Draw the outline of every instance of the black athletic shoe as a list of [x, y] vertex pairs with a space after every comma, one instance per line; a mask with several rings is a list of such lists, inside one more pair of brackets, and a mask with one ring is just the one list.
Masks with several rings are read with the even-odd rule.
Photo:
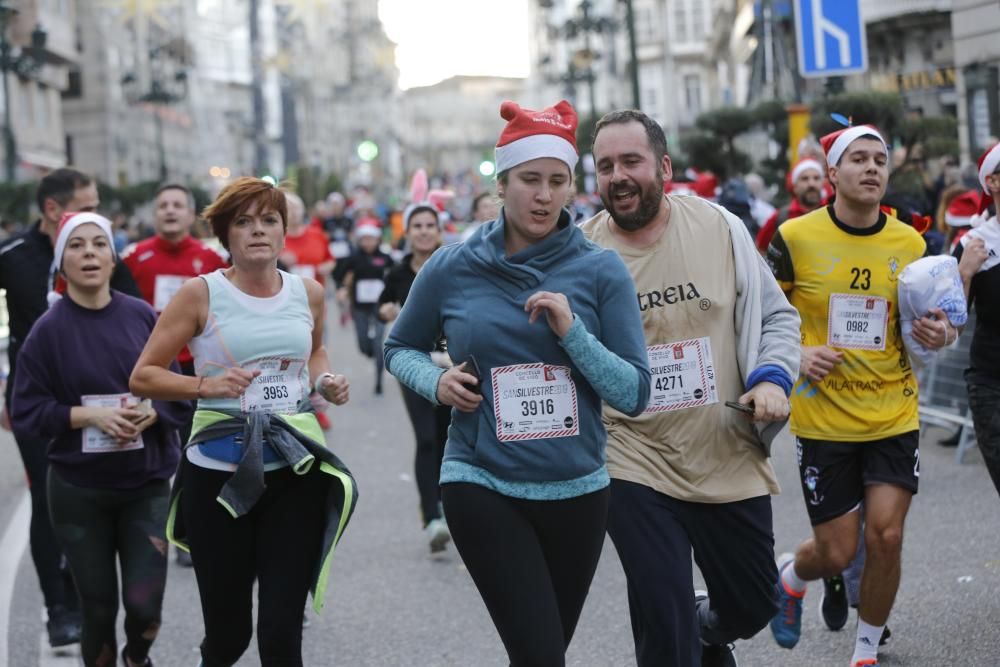
[[55, 648], [80, 643], [82, 620], [79, 612], [70, 609], [62, 605], [54, 605], [48, 611], [48, 618], [46, 624], [50, 647]]
[[838, 631], [846, 625], [849, 613], [849, 609], [844, 581], [840, 575], [823, 580], [824, 588], [820, 606], [821, 616], [827, 627], [833, 631]]
[[702, 656], [701, 663], [702, 667], [738, 667], [738, 663], [735, 656], [733, 644], [719, 645], [710, 645], [702, 644]]
[[[120, 653], [121, 665], [124, 667], [130, 667], [130, 662], [126, 658], [126, 650], [127, 644], [123, 644]], [[147, 655], [144, 662], [140, 663], [140, 667], [154, 667], [153, 663], [150, 657]]]
[[888, 626], [885, 626], [879, 642], [879, 647], [883, 646], [887, 644], [889, 639], [891, 638], [892, 634]]
[[939, 440], [937, 444], [944, 447], [957, 447], [961, 438], [962, 433], [962, 429], [960, 427], [954, 434], [948, 437]]

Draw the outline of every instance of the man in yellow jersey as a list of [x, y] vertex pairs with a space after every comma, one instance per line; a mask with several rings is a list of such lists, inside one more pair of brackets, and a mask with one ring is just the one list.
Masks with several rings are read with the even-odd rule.
[[[695, 196], [663, 195], [664, 184], [671, 179], [671, 164], [662, 127], [640, 111], [626, 110], [609, 113], [597, 123], [594, 148], [599, 191], [606, 210], [581, 225], [585, 235], [598, 245], [616, 251], [624, 259], [635, 282], [652, 374], [651, 399], [645, 413], [632, 418], [605, 405], [603, 418], [608, 434], [607, 455], [611, 486], [608, 529], [625, 570], [637, 663], [641, 667], [733, 667], [732, 641], [751, 637], [764, 628], [777, 609], [771, 498], [779, 489], [768, 455], [770, 442], [788, 418], [788, 393], [798, 372], [799, 319], [758, 252], [742, 221], [722, 208]], [[708, 594], [693, 593], [692, 553], [706, 583]]]
[[[800, 637], [802, 604], [807, 582], [841, 573], [856, 554], [862, 506], [867, 557], [862, 578], [856, 643], [851, 666], [877, 665], [877, 648], [898, 588], [903, 525], [919, 479], [917, 384], [902, 340], [897, 302], [897, 280], [904, 267], [925, 254], [925, 242], [916, 230], [879, 210], [888, 178], [886, 142], [873, 126], [856, 126], [828, 135], [821, 140], [827, 155], [829, 181], [837, 190], [833, 204], [786, 223], [775, 234], [767, 255], [773, 272], [801, 316], [802, 372], [792, 391], [791, 431], [798, 437], [798, 459], [804, 497], [814, 534], [778, 563], [781, 576], [779, 611], [770, 624], [777, 643], [786, 648], [794, 647]], [[935, 350], [958, 335], [939, 309], [915, 322], [914, 329]]]

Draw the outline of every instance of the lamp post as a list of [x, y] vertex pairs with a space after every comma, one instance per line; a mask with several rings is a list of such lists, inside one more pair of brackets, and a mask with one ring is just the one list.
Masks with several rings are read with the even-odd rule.
[[44, 63], [44, 51], [47, 40], [47, 32], [38, 24], [31, 33], [31, 50], [15, 49], [7, 37], [7, 30], [13, 17], [18, 13], [17, 9], [0, 1], [0, 75], [3, 79], [4, 111], [3, 133], [5, 149], [5, 179], [10, 182], [15, 181], [18, 161], [17, 146], [11, 116], [11, 103], [8, 73], [13, 72], [22, 79], [27, 79], [39, 70]]
[[149, 49], [150, 77], [149, 89], [144, 92], [137, 91], [138, 77], [133, 73], [128, 73], [122, 77], [121, 83], [130, 104], [148, 104], [155, 107], [154, 119], [160, 181], [165, 181], [168, 177], [168, 171], [161, 110], [186, 98], [188, 80], [187, 73], [182, 64], [178, 65], [172, 73], [166, 73], [164, 66], [154, 67], [169, 51], [169, 45], [162, 45]]
[[[567, 41], [582, 37], [583, 41], [582, 47], [574, 51], [568, 73], [558, 78], [571, 85], [577, 81], [586, 81], [588, 88], [588, 99], [592, 121], [596, 119], [597, 110], [596, 101], [594, 63], [599, 57], [592, 45], [592, 34], [599, 34], [613, 30], [615, 26], [614, 20], [606, 17], [597, 17], [592, 14], [593, 6], [592, 0], [581, 0], [578, 6], [578, 15], [565, 21], [561, 26], [551, 26], [551, 34], [561, 34]], [[552, 3], [543, 0], [540, 4], [544, 8], [551, 8]]]

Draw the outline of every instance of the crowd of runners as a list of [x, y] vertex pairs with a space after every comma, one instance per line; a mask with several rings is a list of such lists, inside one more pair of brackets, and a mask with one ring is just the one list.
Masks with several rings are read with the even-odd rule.
[[[466, 226], [454, 225], [446, 201], [415, 177], [396, 232], [373, 202], [334, 194], [311, 207], [272, 178], [237, 177], [199, 214], [191, 190], [175, 182], [159, 187], [153, 202], [154, 235], [120, 250], [92, 178], [72, 168], [54, 170], [38, 184], [36, 224], [0, 245], [0, 287], [6, 291], [11, 333], [4, 423], [12, 428], [30, 481], [32, 557], [43, 594], [51, 646], [79, 645], [85, 666], [153, 665], [170, 554], [195, 571], [203, 619], [202, 666], [233, 666], [254, 638], [253, 587], [258, 586], [256, 638], [262, 665], [302, 665], [303, 611], [310, 597], [320, 610], [335, 551], [365, 486], [338, 456], [335, 406], [349, 406], [350, 380], [329, 362], [323, 325], [354, 326], [359, 352], [372, 360], [376, 396], [390, 376], [397, 378], [413, 431], [419, 526], [432, 554], [455, 544], [513, 666], [562, 666], [608, 534], [624, 568], [636, 663], [644, 667], [735, 666], [739, 642], [769, 628], [779, 646], [793, 650], [803, 632], [802, 601], [812, 580], [827, 627], [841, 630], [856, 607], [856, 642], [844, 665], [876, 666], [900, 579], [904, 526], [920, 478], [920, 391], [911, 345], [931, 354], [957, 342], [966, 320], [932, 302], [915, 318], [900, 311], [900, 276], [931, 252], [924, 218], [885, 202], [891, 156], [888, 140], [872, 125], [850, 126], [828, 135], [788, 170], [789, 205], [763, 214], [757, 226], [714, 200], [670, 190], [674, 173], [663, 129], [638, 109], [615, 111], [598, 120], [592, 142], [600, 213], [579, 219], [568, 205], [576, 189], [578, 115], [567, 101], [536, 112], [505, 101], [496, 152], [496, 190], [474, 197]], [[976, 437], [994, 484], [1000, 488], [1000, 222], [1000, 150], [997, 145], [978, 160], [978, 193], [953, 196], [945, 253], [967, 308], [977, 311], [966, 381]], [[780, 492], [771, 458], [794, 454], [771, 446], [786, 424], [794, 436], [802, 496], [812, 529], [793, 553], [776, 556], [771, 497]], [[211, 233], [200, 240], [191, 233], [200, 216]], [[124, 643], [116, 626], [119, 603], [124, 607]], [[693, 589], [696, 566], [707, 590]]]

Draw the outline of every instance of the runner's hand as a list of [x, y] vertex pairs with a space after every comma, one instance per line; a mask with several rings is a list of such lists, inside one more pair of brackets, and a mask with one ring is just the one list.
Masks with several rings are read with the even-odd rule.
[[843, 358], [843, 353], [824, 346], [803, 346], [801, 350], [801, 357], [800, 372], [813, 382], [821, 382]]
[[388, 302], [382, 304], [379, 308], [378, 314], [380, 319], [385, 322], [390, 322], [396, 319], [401, 311], [400, 306], [396, 303]]
[[142, 416], [137, 420], [132, 422], [138, 432], [142, 432], [154, 424], [158, 421], [158, 414], [153, 408], [150, 400], [146, 399], [134, 408]]
[[913, 321], [912, 337], [925, 348], [932, 350], [937, 350], [955, 341], [958, 335], [957, 330], [952, 326], [943, 310], [939, 308], [930, 308], [930, 317], [926, 316]]
[[539, 291], [528, 298], [524, 307], [525, 312], [530, 312], [529, 323], [534, 323], [540, 314], [544, 314], [551, 329], [560, 339], [565, 337], [573, 323], [573, 314], [566, 296], [561, 293]]
[[[454, 407], [463, 412], [474, 412], [479, 406], [483, 399], [478, 392], [478, 382], [472, 374], [465, 372], [465, 363], [461, 365], [452, 367], [440, 377], [437, 389], [437, 398], [439, 403]], [[476, 387], [475, 391], [468, 389], [466, 385]]]
[[790, 405], [783, 389], [774, 383], [764, 381], [759, 383], [738, 399], [739, 403], [746, 405], [752, 402], [755, 408], [754, 415], [747, 415], [757, 422], [773, 422], [787, 419], [790, 413]]
[[141, 430], [137, 428], [135, 422], [142, 418], [143, 414], [135, 408], [92, 407], [87, 409], [86, 424], [99, 429], [116, 440], [120, 444], [126, 444], [140, 435]]
[[349, 400], [349, 380], [345, 375], [339, 374], [327, 374], [322, 376], [320, 381], [316, 388], [322, 397], [329, 402], [339, 406], [346, 404]]
[[240, 398], [251, 383], [262, 372], [258, 370], [250, 371], [240, 368], [233, 367], [227, 369], [222, 376], [207, 377], [201, 382], [200, 393], [202, 398]]
[[959, 263], [959, 272], [964, 282], [968, 283], [979, 270], [988, 257], [988, 252], [984, 241], [980, 238], [975, 238], [968, 243], [963, 250], [961, 261]]

